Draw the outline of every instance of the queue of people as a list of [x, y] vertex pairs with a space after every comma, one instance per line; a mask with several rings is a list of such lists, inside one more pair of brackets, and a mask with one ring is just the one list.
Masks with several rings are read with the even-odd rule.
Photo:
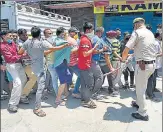
[[[149, 118], [147, 112], [145, 101], [146, 94], [151, 100], [154, 96], [153, 93], [156, 87], [157, 69], [161, 69], [161, 61], [162, 53], [161, 49], [162, 45], [161, 40], [162, 40], [160, 30], [154, 36], [152, 32], [145, 27], [145, 20], [142, 18], [137, 18], [133, 21], [134, 29], [133, 33], [125, 32], [124, 35], [123, 40], [121, 40], [121, 30], [117, 28], [118, 29], [107, 31], [105, 36], [105, 31], [103, 27], [98, 27], [94, 29], [93, 25], [86, 21], [83, 26], [83, 31], [82, 35], [76, 27], [71, 27], [67, 33], [64, 27], [60, 27], [56, 30], [56, 34], [54, 37], [51, 29], [46, 29], [43, 31], [44, 37], [41, 36], [41, 28], [34, 26], [31, 30], [31, 34], [32, 38], [28, 38], [26, 29], [20, 29], [17, 31], [10, 30], [1, 32], [0, 35], [2, 40], [0, 49], [1, 53], [1, 100], [5, 100], [8, 95], [4, 91], [4, 85], [7, 79], [9, 90], [10, 88], [11, 93], [8, 105], [8, 110], [11, 112], [17, 112], [19, 103], [29, 104], [29, 95], [32, 89], [37, 87], [35, 107], [33, 111], [37, 116], [43, 117], [47, 115], [41, 108], [41, 103], [44, 92], [49, 86], [46, 86], [52, 84], [54, 95], [55, 93], [55, 105], [65, 105], [65, 100], [69, 95], [69, 89], [72, 83], [73, 73], [77, 76], [74, 88], [72, 92], [72, 96], [77, 99], [81, 99], [81, 105], [90, 109], [98, 107], [92, 99], [98, 99], [105, 78], [107, 77], [108, 85], [108, 94], [113, 97], [116, 97], [120, 95], [120, 88], [126, 89], [131, 88], [135, 88], [136, 90], [137, 100], [132, 102], [132, 106], [138, 108], [137, 112], [132, 114], [133, 117], [139, 119], [147, 121]], [[123, 63], [127, 64], [125, 70], [122, 70], [121, 65]], [[132, 62], [127, 63], [126, 59], [132, 56]], [[121, 78], [124, 74], [125, 84], [122, 83]], [[130, 74], [130, 82], [129, 84], [128, 77]]]

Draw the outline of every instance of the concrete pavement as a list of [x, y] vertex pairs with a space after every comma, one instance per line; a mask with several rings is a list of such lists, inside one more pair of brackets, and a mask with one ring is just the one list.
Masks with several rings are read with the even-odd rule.
[[[155, 132], [162, 132], [162, 102], [152, 102], [148, 100], [148, 110], [150, 118], [148, 122], [137, 120], [131, 117], [131, 113], [136, 111], [136, 109], [131, 107], [130, 103], [135, 97], [135, 93], [134, 89], [125, 91], [121, 90], [120, 97], [113, 98], [107, 95], [107, 91], [105, 88], [103, 94], [105, 99], [96, 102], [98, 107], [95, 109], [90, 109], [84, 108], [80, 106], [80, 100], [74, 99], [70, 96], [67, 101], [65, 106], [60, 106], [56, 107], [54, 103], [54, 96], [49, 94], [49, 99], [44, 101], [42, 104], [43, 105], [43, 109], [47, 114], [47, 116], [42, 118], [37, 116], [33, 114], [32, 110], [34, 107], [35, 96], [33, 94], [29, 105], [24, 105], [20, 104], [18, 113], [14, 114], [8, 113], [7, 108], [7, 101], [1, 101], [1, 131], [4, 132]], [[157, 86], [162, 92], [162, 80], [160, 77], [157, 81]], [[162, 100], [162, 93], [156, 93], [156, 96]], [[104, 84], [107, 85], [107, 83]]]

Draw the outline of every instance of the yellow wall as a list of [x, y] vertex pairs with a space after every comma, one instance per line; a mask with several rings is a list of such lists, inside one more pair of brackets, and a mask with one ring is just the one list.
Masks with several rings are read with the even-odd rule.
[[105, 14], [96, 14], [96, 19], [97, 27], [103, 26], [103, 15]]

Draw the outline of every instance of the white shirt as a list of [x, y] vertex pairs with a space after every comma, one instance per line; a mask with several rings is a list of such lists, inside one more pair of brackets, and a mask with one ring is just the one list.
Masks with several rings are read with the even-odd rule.
[[[158, 54], [162, 53], [161, 45], [160, 41], [156, 39], [155, 43], [156, 53]], [[156, 60], [156, 69], [158, 69], [162, 67], [162, 57], [157, 57]]]
[[130, 49], [134, 48], [134, 54], [136, 61], [140, 61], [142, 60], [147, 61], [151, 61], [156, 60], [155, 45], [154, 47], [155, 43], [155, 39], [153, 33], [144, 26], [141, 27], [132, 33], [131, 37], [127, 44], [126, 43], [126, 47], [128, 47]]

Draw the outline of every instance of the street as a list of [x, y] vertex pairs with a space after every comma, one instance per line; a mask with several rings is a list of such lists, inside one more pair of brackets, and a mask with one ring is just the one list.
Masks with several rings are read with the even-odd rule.
[[[74, 99], [70, 96], [67, 101], [66, 106], [60, 106], [56, 107], [54, 103], [54, 98], [53, 94], [49, 95], [49, 99], [44, 101], [42, 104], [43, 105], [43, 109], [47, 114], [47, 116], [42, 118], [34, 115], [32, 110], [34, 107], [35, 95], [31, 95], [32, 98], [29, 105], [24, 105], [20, 104], [20, 108], [16, 114], [10, 114], [7, 110], [7, 104], [8, 100], [1, 102], [1, 128], [2, 132], [154, 132], [154, 131], [158, 132], [162, 132], [162, 101], [161, 103], [162, 98], [161, 93], [156, 93], [156, 96], [160, 98], [160, 102], [155, 102], [147, 101], [148, 104], [149, 120], [148, 122], [137, 120], [131, 117], [131, 113], [136, 111], [136, 109], [131, 107], [130, 103], [135, 97], [135, 89], [126, 90], [128, 91], [121, 90], [120, 97], [111, 97], [107, 95], [107, 91], [105, 88], [103, 92], [104, 94], [104, 100], [96, 101], [97, 105], [97, 109], [90, 109], [84, 108], [80, 106], [80, 100]], [[157, 88], [162, 91], [162, 79], [158, 77], [157, 82]], [[104, 85], [107, 85], [106, 81]]]

